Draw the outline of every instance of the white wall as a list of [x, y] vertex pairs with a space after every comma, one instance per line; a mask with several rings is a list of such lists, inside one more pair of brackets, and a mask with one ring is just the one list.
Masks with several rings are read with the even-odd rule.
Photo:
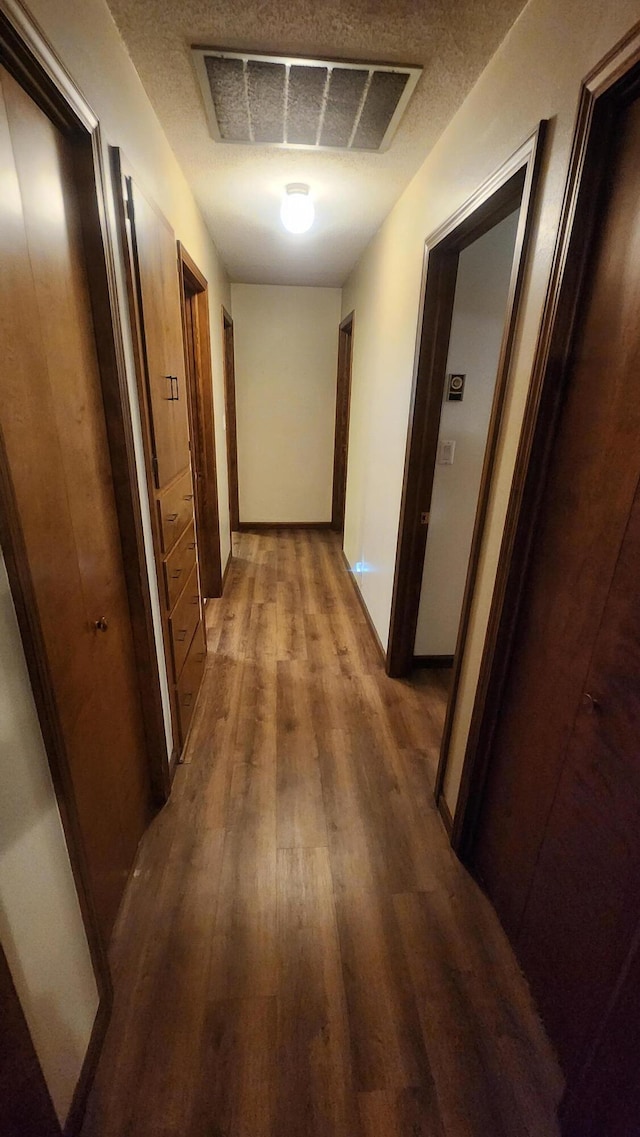
[[505, 319], [519, 211], [518, 210], [461, 252], [459, 261], [446, 372], [466, 374], [463, 401], [446, 401], [446, 389], [441, 415], [439, 439], [456, 441], [453, 465], [436, 463], [415, 644], [415, 655], [453, 655], [455, 650], [492, 404]]
[[314, 522], [331, 520], [338, 338], [341, 304], [341, 289], [235, 284], [231, 286], [234, 325], [238, 443], [239, 509], [241, 522]]
[[540, 119], [550, 120], [530, 256], [501, 435], [454, 722], [444, 796], [452, 812], [455, 808], [521, 425], [559, 218], [582, 79], [640, 18], [640, 0], [562, 0], [531, 0], [359, 262], [343, 290], [343, 315], [356, 309], [345, 547], [351, 566], [364, 562], [365, 572], [355, 574], [382, 642], [387, 643], [418, 313], [424, 241], [528, 138]]
[[0, 553], [0, 938], [59, 1119], [66, 1118], [98, 1004], [98, 994], [62, 827], [31, 690], [4, 561]]
[[[96, 987], [89, 967], [85, 932], [78, 912], [65, 842], [51, 785], [46, 757], [33, 720], [33, 700], [15, 629], [0, 642], [2, 701], [0, 705], [0, 732], [4, 778], [0, 794], [0, 904], [2, 912], [0, 935], [46, 1078], [60, 1116], [63, 1120], [85, 1055], [96, 1010]], [[156, 201], [209, 282], [222, 555], [224, 564], [230, 549], [222, 358], [221, 305], [231, 306], [227, 277], [192, 195], [149, 102], [104, 0], [28, 0], [28, 8], [102, 123], [105, 169], [109, 170], [108, 144], [120, 146], [144, 191]], [[142, 458], [142, 449], [124, 275], [119, 264], [119, 299], [126, 339], [127, 360], [138, 461], [167, 735], [167, 757], [172, 747], [164, 655], [161, 644], [159, 604]], [[115, 229], [113, 199], [108, 202], [110, 224]]]

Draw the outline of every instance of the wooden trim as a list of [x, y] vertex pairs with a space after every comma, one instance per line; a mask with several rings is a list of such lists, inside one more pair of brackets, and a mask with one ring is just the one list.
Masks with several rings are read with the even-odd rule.
[[453, 667], [455, 657], [452, 655], [425, 655], [413, 655], [413, 668], [449, 668]]
[[208, 282], [182, 243], [179, 239], [177, 242], [179, 263], [181, 272], [191, 289], [201, 293], [208, 291]]
[[[456, 646], [451, 687], [445, 721], [435, 788], [436, 798], [442, 796], [467, 638], [493, 477], [493, 473], [500, 437], [521, 293], [532, 230], [536, 195], [539, 179], [546, 124], [541, 122], [538, 129], [521, 150], [520, 155], [522, 179], [520, 210], [514, 253], [514, 258], [493, 402], [489, 426], [466, 580]], [[485, 675], [480, 674], [478, 687], [485, 682]], [[489, 628], [485, 640], [485, 649], [489, 646]]]
[[[147, 368], [143, 339], [144, 333], [141, 299], [139, 294], [134, 260], [135, 256], [135, 236], [129, 215], [130, 189], [132, 174], [130, 168], [125, 169], [120, 150], [116, 147], [110, 147], [111, 168], [121, 252], [124, 263], [134, 358], [137, 394], [141, 420], [145, 478], [150, 512], [150, 520], [158, 588], [162, 588], [162, 569], [163, 553], [158, 512], [156, 508], [156, 488], [153, 471], [152, 429], [149, 402]], [[170, 712], [173, 740], [180, 738], [179, 720], [175, 685], [171, 682], [172, 670], [171, 647], [166, 625], [166, 615], [163, 611], [162, 621], [163, 629], [162, 640], [169, 694]], [[167, 773], [168, 789], [170, 793], [170, 778]], [[167, 769], [165, 742], [164, 764]], [[156, 207], [150, 202], [151, 209]], [[180, 472], [173, 481], [180, 477]]]
[[[542, 122], [532, 136], [448, 220], [426, 239], [420, 302], [421, 322], [417, 345], [409, 421], [387, 661], [387, 673], [395, 677], [409, 674], [413, 657], [428, 527], [421, 523], [421, 514], [430, 508], [459, 255], [467, 247], [522, 204], [499, 365], [479, 498], [478, 511], [483, 517], [487, 507], [492, 463], [497, 445], [515, 326], [517, 304], [524, 271], [524, 245], [530, 229], [533, 176], [538, 169], [545, 126]], [[471, 555], [478, 556], [482, 528], [476, 524]]]
[[596, 218], [599, 196], [610, 150], [616, 136], [615, 111], [640, 89], [640, 27], [634, 28], [583, 81], [575, 127], [567, 179], [550, 278], [539, 333], [511, 489], [478, 684], [466, 748], [452, 842], [460, 856], [467, 861], [473, 848], [494, 735], [526, 583], [527, 572], [563, 393], [576, 316]]
[[168, 766], [169, 778], [172, 786], [178, 766], [180, 763], [181, 755], [183, 752], [185, 747], [176, 742], [174, 745], [169, 761]]
[[235, 382], [234, 326], [232, 317], [222, 305], [223, 368], [224, 376], [226, 432], [230, 527], [231, 533], [239, 531], [239, 500], [236, 391]]
[[351, 566], [345, 553], [341, 550], [344, 564], [349, 578], [353, 587], [367, 624], [380, 657], [381, 662], [384, 668], [386, 660], [386, 654], [383, 645], [363, 597]]
[[332, 485], [332, 528], [339, 533], [344, 530], [350, 413], [354, 322], [356, 313], [352, 311], [339, 325], [334, 446], [333, 480]]
[[89, 1043], [82, 1066], [80, 1076], [74, 1092], [69, 1112], [63, 1128], [63, 1137], [79, 1137], [81, 1131], [88, 1098], [96, 1073], [98, 1064], [110, 1019], [112, 1007], [112, 1001], [110, 996], [100, 1000], [93, 1026]]
[[1, 0], [0, 21], [0, 57], [14, 76], [55, 125], [66, 132], [76, 131], [81, 135], [91, 135], [98, 127], [98, 119], [36, 22], [19, 0]]
[[439, 813], [445, 827], [448, 836], [451, 841], [453, 829], [453, 819], [447, 802], [443, 794], [440, 794], [437, 800], [437, 805]]
[[78, 165], [79, 181], [84, 192], [83, 233], [87, 261], [91, 268], [88, 277], [99, 362], [115, 499], [118, 517], [124, 573], [129, 600], [139, 692], [145, 731], [152, 792], [156, 802], [161, 805], [168, 799], [169, 787], [166, 770], [166, 739], [140, 497], [122, 330], [118, 305], [115, 253], [106, 213], [106, 175], [100, 129], [94, 130], [92, 162], [88, 155]]
[[325, 530], [333, 528], [331, 521], [315, 521], [311, 522], [291, 521], [270, 521], [268, 522], [241, 522], [238, 524], [237, 531], [241, 532], [289, 529]]
[[224, 594], [224, 591], [230, 570], [232, 565], [233, 557], [233, 553], [232, 548], [230, 548], [225, 567], [223, 572], [222, 583], [222, 594]]
[[[177, 244], [185, 359], [192, 454], [192, 465], [196, 527], [198, 533], [201, 588], [206, 597], [219, 597], [222, 593], [222, 575], [215, 433], [215, 421], [209, 316], [208, 286], [207, 281], [179, 240]], [[187, 326], [189, 296], [196, 307], [192, 336]], [[194, 361], [189, 358], [189, 344], [193, 345]]]
[[[114, 253], [108, 221], [101, 135], [98, 120], [36, 23], [17, 0], [3, 0], [0, 15], [0, 59], [54, 124], [76, 143], [78, 187], [83, 197], [83, 239], [110, 456], [114, 480], [114, 489], [136, 653], [152, 783], [157, 786], [157, 739], [160, 735], [164, 752], [164, 726], [158, 718], [152, 683], [158, 680], [154, 641], [149, 655], [148, 622], [150, 600], [146, 587], [146, 561], [143, 551], [132, 432], [117, 294]], [[4, 447], [0, 447], [0, 534], [32, 688], [60, 812], [100, 998], [101, 1018], [108, 1019], [112, 995], [110, 972], [94, 906], [63, 732], [59, 720], [17, 510], [13, 499]], [[91, 1053], [86, 1070], [96, 1066]]]

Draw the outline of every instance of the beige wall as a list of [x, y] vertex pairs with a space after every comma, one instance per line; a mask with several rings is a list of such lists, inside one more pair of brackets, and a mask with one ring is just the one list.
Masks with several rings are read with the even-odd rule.
[[446, 401], [446, 391], [441, 413], [439, 440], [452, 440], [455, 444], [453, 465], [436, 463], [414, 651], [416, 655], [453, 655], [455, 650], [475, 517], [504, 324], [519, 212], [517, 211], [464, 250], [460, 256], [452, 317], [450, 341], [446, 372], [466, 374], [464, 396], [461, 402]]
[[[45, 756], [34, 716], [33, 702], [4, 581], [0, 633], [0, 681], [3, 698], [0, 707], [3, 773], [0, 810], [0, 935], [59, 1116], [64, 1119], [82, 1065], [96, 1009], [97, 996], [71, 876], [68, 855]], [[221, 304], [231, 305], [227, 278], [186, 182], [171, 151], [103, 0], [30, 0], [29, 9], [100, 120], [106, 144], [120, 146], [144, 190], [153, 197], [208, 280], [210, 288], [214, 382], [222, 554], [224, 564], [230, 548], [222, 383]], [[166, 673], [160, 639], [159, 610], [147, 503], [145, 523], [161, 672], [164, 688], [168, 754], [172, 745], [167, 703]], [[128, 372], [144, 506], [146, 498], [131, 346], [127, 340]], [[120, 301], [126, 330], [128, 320], [124, 277], [120, 269]]]
[[235, 347], [240, 521], [247, 522], [314, 522], [331, 520], [338, 335], [341, 301], [340, 289], [233, 284], [232, 289]]
[[66, 1118], [98, 1004], [98, 995], [57, 805], [31, 690], [4, 561], [0, 553], [0, 938], [58, 1116]]
[[453, 732], [445, 792], [451, 810], [455, 807], [520, 429], [559, 217], [581, 80], [640, 17], [640, 0], [562, 0], [531, 0], [514, 27], [359, 262], [343, 291], [343, 315], [356, 309], [356, 320], [345, 547], [351, 564], [362, 563], [367, 571], [356, 574], [365, 600], [383, 642], [387, 641], [415, 344], [424, 240], [529, 136], [540, 119], [548, 118], [550, 123], [530, 260], [526, 277], [505, 414], [505, 427], [500, 444]]

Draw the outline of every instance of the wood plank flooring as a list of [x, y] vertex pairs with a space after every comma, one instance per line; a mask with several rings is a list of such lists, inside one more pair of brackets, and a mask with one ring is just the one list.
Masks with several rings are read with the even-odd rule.
[[555, 1109], [562, 1081], [523, 980], [492, 908], [453, 855], [433, 803], [432, 787], [447, 695], [447, 674], [421, 670], [412, 683], [387, 679], [342, 561], [339, 544], [331, 533], [282, 529], [237, 537], [226, 597], [208, 606], [209, 659], [185, 764], [178, 768], [171, 800], [147, 831], [118, 922], [111, 951], [115, 990], [114, 1012], [84, 1124], [83, 1137], [558, 1137]]

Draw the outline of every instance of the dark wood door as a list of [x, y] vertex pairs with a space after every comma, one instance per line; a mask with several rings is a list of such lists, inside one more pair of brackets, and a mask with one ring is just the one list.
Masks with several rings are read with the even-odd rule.
[[332, 502], [332, 528], [339, 532], [344, 530], [350, 411], [353, 331], [353, 313], [340, 325], [339, 334], [336, 399], [336, 413]]
[[599, 1031], [640, 918], [640, 592], [637, 573], [640, 555], [640, 183], [640, 102], [625, 113], [610, 169], [585, 291], [577, 319], [569, 379], [552, 454], [526, 593], [492, 755], [473, 862], [512, 937], [572, 1085]]
[[5, 470], [20, 530], [14, 536], [31, 579], [57, 711], [69, 763], [96, 908], [105, 940], [109, 937], [127, 876], [148, 817], [150, 790], [146, 750], [100, 382], [80, 227], [80, 202], [76, 192], [73, 147], [4, 69], [0, 69], [0, 151], [4, 184], [0, 200], [0, 350], [3, 363], [0, 420]]
[[165, 219], [148, 200], [136, 184], [129, 182], [129, 197], [133, 214], [133, 237], [140, 290], [147, 371], [147, 386], [150, 409], [155, 482], [158, 489], [167, 485], [189, 463], [189, 434], [176, 241], [173, 231]]
[[230, 523], [231, 532], [237, 531], [239, 524], [239, 486], [237, 440], [237, 423], [235, 379], [234, 332], [233, 320], [223, 309], [223, 334], [226, 430]]
[[185, 356], [189, 396], [188, 401], [195, 516], [196, 522], [199, 567], [202, 596], [210, 598], [220, 597], [222, 591], [222, 576], [218, 504], [214, 414], [207, 290], [197, 291], [190, 289], [183, 277], [184, 307]]

